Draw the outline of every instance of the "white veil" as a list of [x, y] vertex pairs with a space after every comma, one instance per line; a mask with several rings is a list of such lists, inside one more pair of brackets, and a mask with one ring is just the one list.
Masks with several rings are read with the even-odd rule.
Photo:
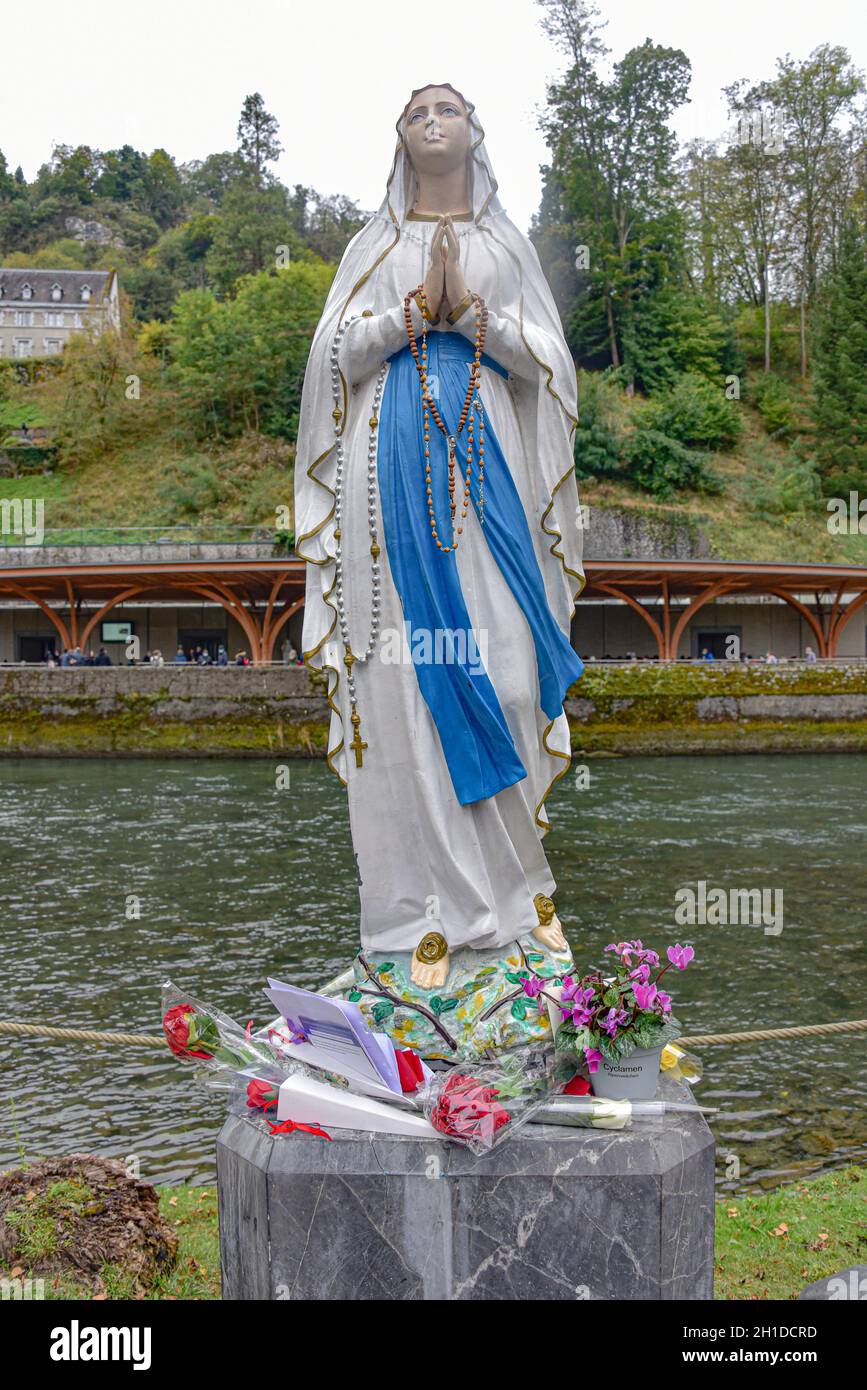
[[[575, 599], [584, 584], [572, 439], [577, 420], [576, 373], [563, 334], [559, 316], [534, 247], [508, 218], [497, 195], [497, 182], [486, 150], [484, 132], [472, 104], [448, 83], [427, 84], [415, 90], [397, 123], [397, 145], [383, 200], [376, 213], [352, 240], [342, 258], [312, 344], [304, 381], [295, 468], [295, 551], [309, 563], [304, 624], [305, 662], [328, 673], [328, 698], [332, 711], [339, 716], [335, 698], [340, 678], [340, 660], [335, 641], [336, 611], [330, 600], [334, 582], [334, 428], [329, 355], [336, 327], [349, 315], [364, 311], [379, 314], [394, 308], [424, 274], [413, 253], [413, 223], [406, 220], [417, 198], [417, 181], [404, 142], [404, 124], [408, 107], [418, 93], [436, 85], [454, 91], [468, 112], [472, 135], [468, 164], [468, 185], [473, 219], [468, 234], [488, 237], [510, 266], [503, 278], [507, 302], [489, 302], [489, 309], [517, 324], [526, 350], [539, 366], [538, 380], [517, 382], [534, 480], [536, 515], [527, 517], [531, 527], [545, 534], [545, 582], [553, 614], [568, 635]], [[365, 400], [356, 402], [343, 381], [342, 429], [352, 408], [366, 409]], [[327, 757], [333, 770], [343, 742], [332, 733]]]

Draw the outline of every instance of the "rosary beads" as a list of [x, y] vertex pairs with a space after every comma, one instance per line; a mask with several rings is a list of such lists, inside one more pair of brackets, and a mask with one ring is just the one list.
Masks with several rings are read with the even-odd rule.
[[363, 751], [368, 745], [361, 740], [354, 666], [358, 662], [364, 663], [374, 654], [379, 635], [381, 616], [381, 582], [380, 549], [377, 530], [377, 432], [382, 395], [388, 368], [387, 363], [382, 364], [375, 384], [369, 428], [367, 463], [367, 503], [371, 564], [371, 616], [368, 639], [363, 653], [355, 654], [352, 650], [344, 590], [343, 541], [345, 470], [345, 457], [343, 441], [339, 353], [344, 333], [357, 316], [352, 316], [337, 329], [331, 351], [331, 377], [336, 458], [335, 493], [335, 595], [338, 623], [343, 644], [353, 737], [349, 744], [355, 753], [357, 768], [362, 766]]

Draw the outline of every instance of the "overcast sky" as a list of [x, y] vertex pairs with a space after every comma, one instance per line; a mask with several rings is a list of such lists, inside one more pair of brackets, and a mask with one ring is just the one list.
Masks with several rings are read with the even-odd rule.
[[[477, 0], [395, 4], [393, 0], [280, 0], [149, 0], [142, 6], [120, 6], [116, 0], [42, 0], [35, 12], [25, 4], [5, 7], [0, 145], [11, 168], [20, 164], [30, 179], [56, 143], [111, 148], [127, 143], [145, 151], [162, 146], [181, 162], [235, 146], [238, 114], [244, 95], [259, 90], [280, 123], [284, 150], [277, 171], [284, 182], [309, 184], [323, 193], [345, 193], [369, 209], [379, 204], [391, 159], [394, 123], [412, 88], [431, 81], [449, 81], [474, 101], [484, 126], [503, 201], [514, 220], [525, 229], [540, 200], [539, 166], [547, 155], [535, 123], [547, 80], [559, 72], [561, 59], [541, 32], [533, 0]], [[778, 56], [802, 58], [823, 41], [844, 45], [860, 68], [867, 68], [866, 9], [850, 0], [788, 0], [783, 4], [736, 0], [713, 6], [693, 0], [601, 0], [600, 9], [609, 22], [604, 36], [615, 58], [645, 38], [684, 50], [692, 64], [691, 104], [680, 112], [675, 125], [682, 138], [719, 135], [727, 123], [719, 89], [739, 77], [770, 77]]]

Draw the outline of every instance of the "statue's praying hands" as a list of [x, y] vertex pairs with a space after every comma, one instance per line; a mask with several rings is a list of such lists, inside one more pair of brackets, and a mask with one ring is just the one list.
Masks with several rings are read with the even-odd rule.
[[460, 246], [451, 216], [442, 215], [439, 219], [431, 242], [431, 261], [424, 283], [425, 301], [432, 318], [443, 317], [466, 297], [467, 287], [460, 261]]

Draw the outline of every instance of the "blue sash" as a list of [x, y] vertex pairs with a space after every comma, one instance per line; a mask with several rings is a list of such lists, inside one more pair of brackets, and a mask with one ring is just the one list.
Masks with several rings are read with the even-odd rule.
[[[401, 601], [407, 637], [422, 695], [433, 717], [458, 801], [465, 805], [493, 796], [527, 776], [495, 691], [474, 642], [454, 552], [441, 553], [431, 533], [425, 484], [422, 405], [418, 373], [408, 345], [392, 356], [382, 400], [378, 433], [378, 472], [385, 541], [392, 578]], [[522, 503], [490, 420], [485, 416], [484, 537], [530, 628], [535, 646], [542, 709], [550, 720], [560, 715], [566, 692], [582, 673], [584, 665], [550, 613], [542, 577]], [[473, 347], [459, 332], [428, 333], [428, 373], [439, 412], [447, 428], [455, 431], [466, 392]], [[447, 441], [430, 416], [431, 479], [438, 533], [443, 544], [451, 542]], [[466, 451], [466, 425], [457, 439], [455, 496], [459, 515], [463, 504]], [[477, 447], [474, 452], [471, 500], [478, 516]], [[483, 355], [483, 364], [501, 375], [508, 375], [495, 361]]]

